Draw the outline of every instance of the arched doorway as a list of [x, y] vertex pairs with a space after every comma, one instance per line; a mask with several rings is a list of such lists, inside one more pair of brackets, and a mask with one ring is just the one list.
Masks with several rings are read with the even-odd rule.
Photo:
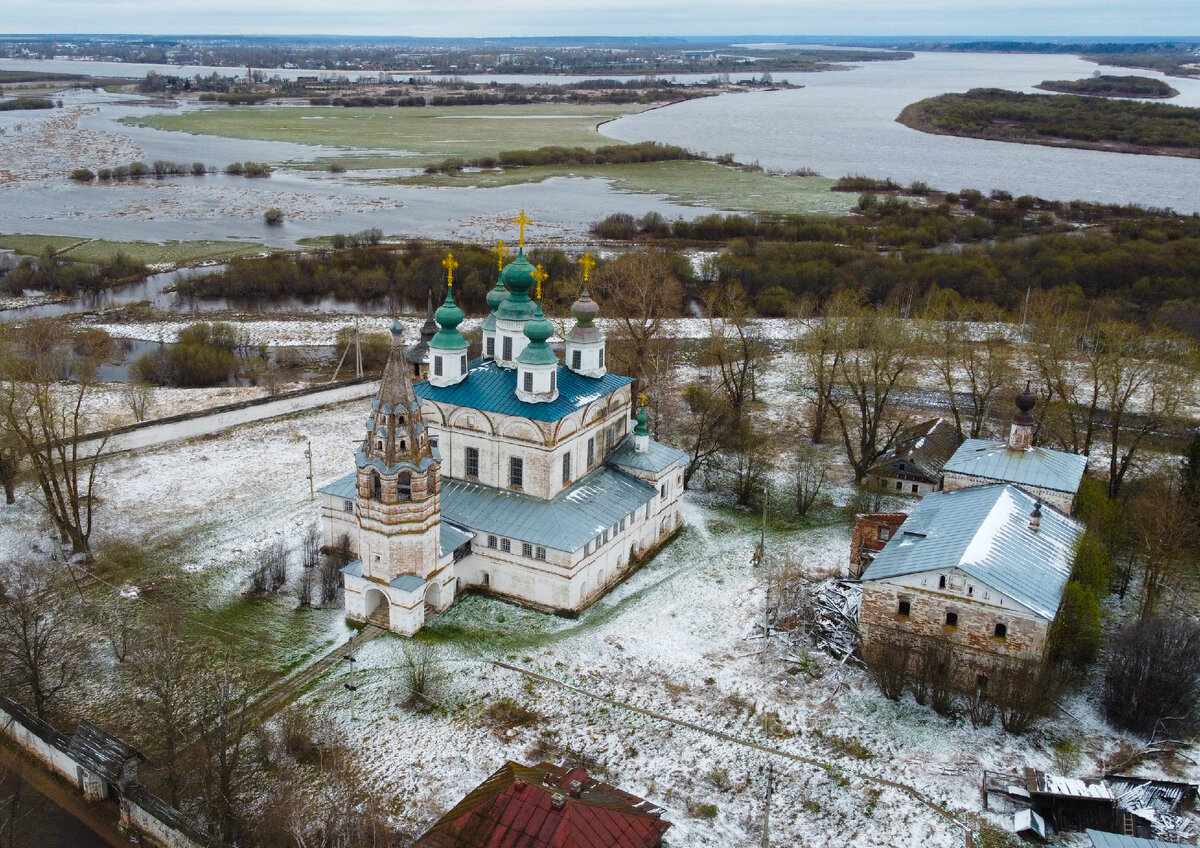
[[368, 588], [364, 598], [364, 617], [368, 622], [390, 629], [390, 606], [387, 596], [380, 590], [373, 588]]
[[426, 620], [437, 614], [440, 610], [440, 597], [441, 593], [439, 584], [431, 580], [427, 585], [424, 598], [425, 606], [425, 616]]

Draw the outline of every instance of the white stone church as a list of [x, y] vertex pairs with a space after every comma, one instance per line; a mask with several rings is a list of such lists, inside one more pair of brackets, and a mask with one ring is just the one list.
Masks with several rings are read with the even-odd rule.
[[391, 352], [377, 398], [371, 403], [353, 472], [320, 490], [326, 543], [334, 544], [345, 535], [358, 558], [343, 568], [347, 617], [412, 636], [468, 587], [549, 611], [577, 611], [596, 599], [679, 528], [685, 453], [650, 440], [644, 404], [632, 418], [631, 378], [608, 373], [605, 366], [605, 337], [594, 323], [599, 308], [585, 290], [571, 308], [576, 324], [566, 335], [564, 363], [548, 343], [554, 329], [529, 291], [542, 275], [525, 257], [522, 250], [501, 272], [487, 299], [491, 311], [484, 324], [482, 356], [469, 361], [468, 343], [457, 328], [465, 316], [452, 297], [453, 258], [447, 256], [448, 283], [445, 301], [414, 346], [403, 347], [399, 322], [393, 323]]

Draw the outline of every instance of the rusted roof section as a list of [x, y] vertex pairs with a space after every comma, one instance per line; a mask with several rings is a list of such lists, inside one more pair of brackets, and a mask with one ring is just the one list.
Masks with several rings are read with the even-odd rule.
[[670, 824], [660, 818], [661, 811], [644, 800], [589, 777], [584, 770], [542, 763], [531, 768], [510, 761], [477, 787], [413, 844], [412, 848], [656, 848]]
[[937, 483], [943, 468], [962, 442], [950, 423], [940, 417], [915, 424], [901, 431], [897, 438], [896, 445], [891, 453], [879, 460], [869, 471], [873, 474], [890, 474]]
[[67, 749], [68, 755], [78, 763], [107, 782], [117, 784], [121, 782], [123, 768], [132, 760], [145, 759], [139, 751], [127, 743], [103, 730], [89, 721], [83, 719], [78, 726]]

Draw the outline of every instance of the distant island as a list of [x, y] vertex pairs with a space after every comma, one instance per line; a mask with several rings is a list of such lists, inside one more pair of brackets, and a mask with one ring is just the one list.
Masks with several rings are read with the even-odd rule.
[[897, 118], [898, 122], [923, 132], [1002, 141], [1134, 153], [1191, 157], [1200, 157], [1200, 110], [1165, 104], [1115, 100], [1069, 94], [1055, 95], [1026, 94], [999, 89], [971, 89], [964, 94], [946, 94], [919, 101], [906, 107]]
[[1119, 76], [1113, 75], [1098, 75], [1077, 80], [1050, 80], [1044, 81], [1035, 87], [1042, 90], [1068, 94], [1120, 98], [1168, 98], [1177, 96], [1179, 92], [1163, 81], [1154, 78], [1132, 75]]

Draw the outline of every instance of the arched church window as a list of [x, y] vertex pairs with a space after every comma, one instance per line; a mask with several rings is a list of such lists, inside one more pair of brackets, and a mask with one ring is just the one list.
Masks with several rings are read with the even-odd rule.
[[407, 472], [402, 472], [398, 478], [398, 490], [400, 499], [411, 499], [411, 475]]
[[376, 445], [377, 450], [382, 452], [384, 449], [384, 444], [383, 440], [377, 440]]
[[372, 499], [377, 500], [382, 500], [382, 482], [380, 476], [376, 473], [372, 472]]
[[402, 438], [399, 443], [399, 448], [402, 452], [403, 451], [407, 450], [406, 445], [406, 441]]

